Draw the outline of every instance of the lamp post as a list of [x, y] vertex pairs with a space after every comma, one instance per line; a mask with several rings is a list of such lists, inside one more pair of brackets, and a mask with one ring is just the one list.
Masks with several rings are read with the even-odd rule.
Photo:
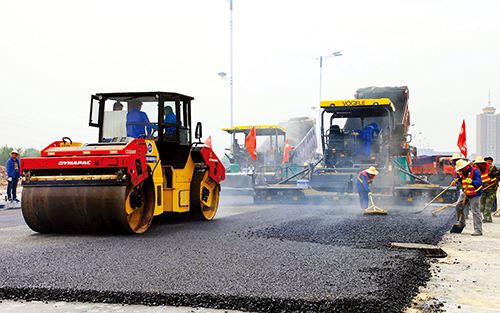
[[[326, 59], [333, 57], [338, 57], [343, 55], [340, 51], [336, 51], [328, 55], [322, 56], [320, 56], [315, 59], [319, 60], [319, 103], [321, 103], [322, 99], [322, 82], [323, 60]], [[321, 118], [321, 109], [318, 108], [318, 123], [317, 121], [318, 127], [318, 137], [319, 141], [318, 148], [321, 147], [321, 122], [320, 124]]]
[[[229, 0], [230, 10], [230, 75], [229, 79], [230, 89], [230, 126], [233, 127], [233, 95], [233, 0]], [[231, 136], [231, 145], [232, 147], [233, 140], [233, 136]]]
[[322, 98], [322, 74], [323, 64], [323, 60], [326, 59], [333, 57], [337, 57], [342, 56], [342, 53], [339, 51], [337, 51], [325, 56], [321, 56], [318, 58], [317, 58], [319, 61], [319, 99], [321, 102]]
[[[230, 36], [229, 41], [230, 57], [230, 61], [229, 76], [224, 72], [219, 72], [218, 75], [221, 79], [229, 81], [230, 90], [229, 95], [229, 101], [230, 123], [230, 127], [234, 127], [234, 113], [233, 106], [234, 102], [233, 81], [234, 74], [233, 73], [233, 0], [229, 0], [230, 17], [229, 26]], [[235, 138], [234, 133], [230, 138], [230, 146], [232, 152], [234, 139]]]
[[[229, 82], [230, 86], [230, 99], [229, 103], [230, 105], [230, 127], [233, 127], [233, 94], [232, 89], [233, 89], [231, 77], [227, 77], [229, 76], [224, 72], [219, 72], [218, 75], [222, 80], [225, 80]], [[233, 146], [233, 142], [235, 137], [234, 132], [230, 137], [230, 148], [232, 152]]]

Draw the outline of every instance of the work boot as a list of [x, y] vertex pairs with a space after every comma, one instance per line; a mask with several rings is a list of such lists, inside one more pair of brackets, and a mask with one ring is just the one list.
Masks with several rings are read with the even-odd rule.
[[475, 232], [470, 235], [472, 236], [482, 236], [483, 235], [482, 232]]
[[459, 227], [465, 227], [466, 223], [465, 225], [465, 222], [463, 222], [457, 221], [454, 225], [454, 226]]
[[13, 199], [13, 202], [19, 203], [20, 201], [21, 200], [15, 199]]

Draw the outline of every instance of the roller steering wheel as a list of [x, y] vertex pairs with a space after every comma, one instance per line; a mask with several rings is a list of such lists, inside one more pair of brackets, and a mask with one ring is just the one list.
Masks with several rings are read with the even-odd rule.
[[62, 137], [62, 140], [65, 145], [68, 144], [68, 141], [70, 145], [72, 144], [72, 140], [68, 137]]

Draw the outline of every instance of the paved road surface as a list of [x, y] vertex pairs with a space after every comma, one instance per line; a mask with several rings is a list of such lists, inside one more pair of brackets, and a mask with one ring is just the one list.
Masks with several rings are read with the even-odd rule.
[[20, 210], [0, 211], [0, 298], [114, 303], [183, 306], [258, 311], [291, 312], [400, 312], [411, 300], [418, 288], [429, 276], [427, 261], [416, 251], [394, 251], [387, 248], [390, 241], [420, 242], [436, 244], [452, 222], [451, 210], [433, 219], [428, 211], [421, 214], [410, 214], [408, 208], [393, 209], [389, 216], [363, 216], [356, 210], [326, 206], [265, 206], [241, 205], [240, 199], [222, 205], [217, 219], [211, 222], [157, 222], [147, 234], [140, 236], [41, 235], [34, 233], [23, 224]]

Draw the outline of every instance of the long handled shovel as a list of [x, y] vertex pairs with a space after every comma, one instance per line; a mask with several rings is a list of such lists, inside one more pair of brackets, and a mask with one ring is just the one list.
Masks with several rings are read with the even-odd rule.
[[[450, 233], [462, 233], [463, 230], [465, 226], [465, 224], [461, 225], [460, 224], [458, 224], [453, 225], [450, 231]], [[466, 202], [467, 197], [468, 196], [464, 195], [464, 198], [462, 202], [462, 207], [464, 207]], [[460, 213], [457, 214], [464, 214], [463, 211]]]
[[370, 193], [369, 197], [371, 204], [369, 207], [364, 210], [363, 214], [366, 215], [386, 215], [388, 214], [387, 210], [385, 210], [376, 206], [374, 203], [372, 195]]
[[[463, 230], [465, 226], [465, 224], [463, 225], [459, 225], [455, 224], [450, 231], [450, 233], [462, 233]], [[486, 187], [482, 189], [485, 190], [486, 190], [490, 188], [496, 184], [497, 183], [494, 183], [489, 185]], [[466, 202], [467, 196], [464, 195], [464, 199], [462, 203], [462, 206], [464, 206]], [[460, 213], [458, 214], [464, 214], [462, 213], [464, 212]]]
[[437, 195], [429, 202], [424, 206], [424, 208], [418, 211], [412, 213], [417, 214], [422, 213], [423, 211], [437, 199], [452, 187], [454, 186], [454, 182], [455, 184], [457, 180], [456, 178], [450, 185], [443, 190]]

